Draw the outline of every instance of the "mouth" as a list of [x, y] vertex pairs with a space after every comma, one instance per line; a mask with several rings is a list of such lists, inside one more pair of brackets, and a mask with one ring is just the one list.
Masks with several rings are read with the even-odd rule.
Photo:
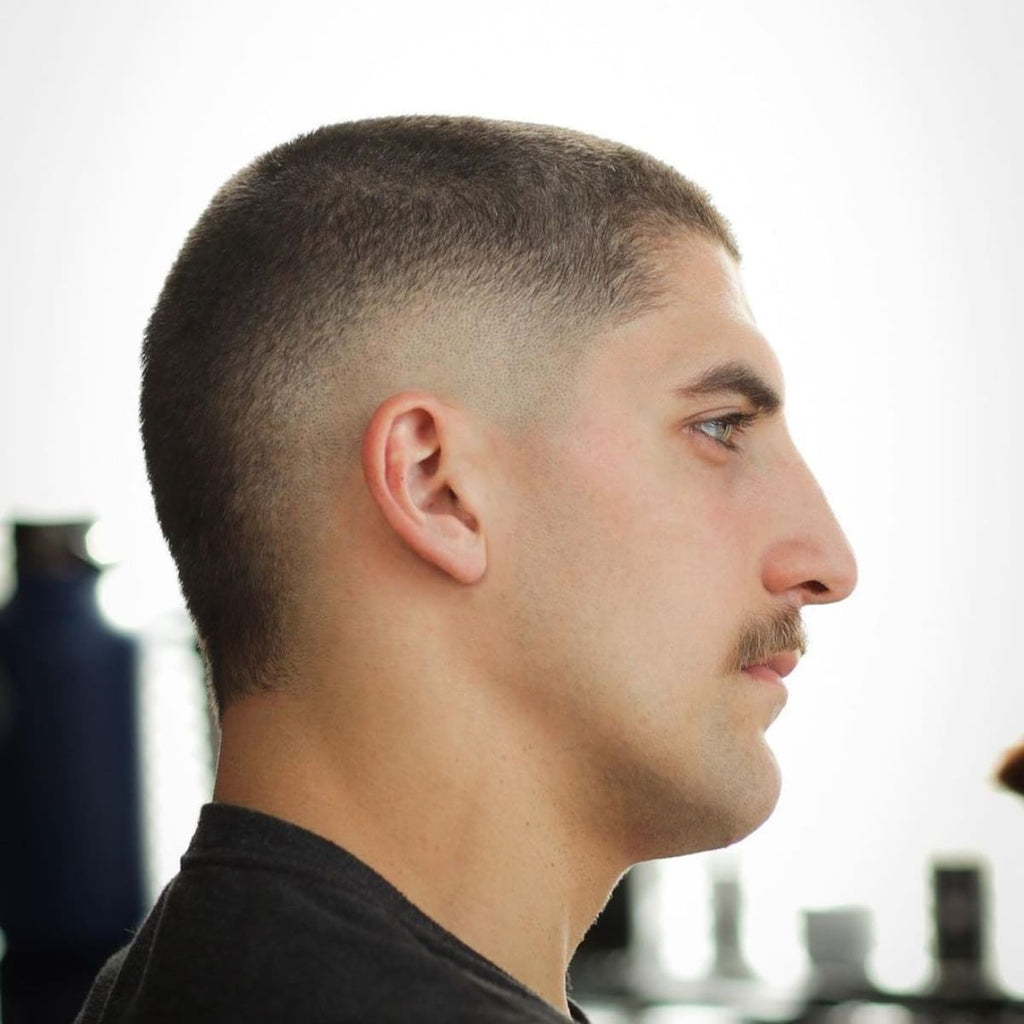
[[795, 668], [801, 656], [795, 651], [785, 651], [777, 653], [762, 661], [745, 666], [742, 671], [749, 675], [767, 682], [781, 684], [781, 680], [790, 674]]

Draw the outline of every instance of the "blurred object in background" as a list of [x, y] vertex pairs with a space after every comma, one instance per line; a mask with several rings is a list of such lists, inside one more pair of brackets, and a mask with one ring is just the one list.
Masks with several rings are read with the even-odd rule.
[[617, 996], [590, 985], [574, 995], [595, 1024], [779, 1024], [1024, 1024], [1024, 1004], [993, 983], [988, 956], [988, 870], [981, 855], [959, 860], [938, 857], [931, 862], [934, 974], [932, 983], [920, 991], [889, 991], [873, 983], [866, 966], [874, 943], [872, 911], [864, 906], [803, 911], [805, 948], [813, 971], [805, 983], [780, 987], [749, 973], [740, 947], [742, 895], [735, 863], [712, 864], [715, 952], [713, 968], [706, 976], [689, 980], [640, 974], [627, 994]]
[[917, 1013], [912, 1009], [893, 1003], [880, 1003], [856, 1000], [852, 1000], [839, 1003], [824, 1010], [813, 1018], [824, 1024], [934, 1024], [934, 1018], [927, 1014]]
[[[766, 1011], [765, 997], [768, 991], [763, 981], [748, 964], [741, 945], [743, 894], [738, 862], [732, 853], [721, 852], [708, 863], [711, 899], [713, 958], [709, 972], [695, 981], [690, 988], [689, 999], [699, 1004], [733, 1008], [738, 1018], [756, 1017]], [[685, 986], [676, 988], [682, 995], [686, 990]]]
[[137, 642], [113, 629], [100, 617], [95, 590], [102, 567], [88, 555], [84, 541], [90, 522], [54, 524], [15, 523], [16, 591], [0, 613], [0, 874], [0, 925], [7, 945], [0, 969], [0, 1010], [5, 1024], [66, 1024], [75, 1016], [97, 970], [107, 957], [127, 942], [145, 912], [137, 741]]
[[935, 926], [934, 949], [937, 972], [934, 988], [935, 995], [949, 999], [968, 999], [995, 996], [999, 988], [992, 982], [987, 960], [986, 879], [981, 863], [947, 864], [937, 862], [932, 865], [933, 909]]
[[805, 942], [813, 973], [808, 992], [811, 999], [835, 1002], [868, 998], [876, 993], [868, 977], [867, 961], [872, 945], [872, 919], [870, 909], [859, 907], [804, 910]]
[[634, 895], [630, 879], [631, 869], [620, 878], [605, 906], [583, 938], [570, 963], [568, 972], [573, 996], [631, 998], [633, 983]]
[[1005, 752], [999, 764], [996, 774], [996, 781], [1008, 789], [1020, 795], [1024, 795], [1024, 741], [1021, 744]]
[[717, 860], [712, 862], [712, 882], [714, 959], [711, 976], [715, 978], [734, 980], [754, 980], [755, 974], [744, 957], [741, 945], [742, 892], [738, 870], [734, 861]]

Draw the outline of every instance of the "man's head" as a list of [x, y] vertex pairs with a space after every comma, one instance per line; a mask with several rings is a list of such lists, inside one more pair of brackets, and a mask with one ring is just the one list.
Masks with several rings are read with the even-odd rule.
[[561, 415], [575, 367], [598, 329], [645, 310], [658, 292], [653, 256], [659, 244], [681, 231], [708, 233], [737, 256], [729, 230], [702, 193], [665, 165], [623, 146], [559, 129], [465, 118], [402, 117], [328, 126], [272, 150], [226, 183], [193, 229], [166, 283], [147, 330], [141, 405], [144, 444], [156, 505], [202, 645], [218, 704], [289, 675], [296, 618], [312, 563], [320, 559], [317, 536], [342, 474], [357, 456], [369, 416], [384, 398], [408, 386], [432, 389], [515, 431]]
[[854, 586], [853, 557], [781, 421], [781, 374], [746, 305], [738, 279], [736, 242], [705, 194], [668, 167], [627, 147], [554, 128], [451, 118], [396, 118], [327, 127], [268, 153], [225, 185], [187, 239], [146, 332], [142, 401], [143, 439], [157, 508], [203, 648], [219, 708], [269, 690], [330, 692], [355, 716], [375, 701], [412, 729], [430, 717], [453, 744], [466, 741], [468, 721], [498, 721], [566, 766], [578, 806], [633, 837], [635, 860], [677, 852], [680, 821], [690, 821], [691, 848], [724, 845], [757, 827], [774, 805], [779, 780], [762, 732], [779, 711], [785, 691], [741, 669], [803, 646], [798, 613], [803, 603], [839, 600]]

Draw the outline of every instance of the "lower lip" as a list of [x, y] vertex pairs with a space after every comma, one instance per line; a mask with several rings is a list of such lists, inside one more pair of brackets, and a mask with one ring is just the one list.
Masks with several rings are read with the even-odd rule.
[[785, 688], [781, 676], [766, 665], [750, 666], [742, 670], [744, 674], [764, 682]]

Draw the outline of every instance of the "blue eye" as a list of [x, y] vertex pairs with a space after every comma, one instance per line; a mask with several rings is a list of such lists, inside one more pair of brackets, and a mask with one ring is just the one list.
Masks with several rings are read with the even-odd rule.
[[738, 446], [735, 442], [734, 436], [742, 433], [744, 429], [758, 418], [758, 414], [742, 413], [733, 413], [724, 416], [711, 418], [691, 425], [691, 429], [719, 445], [732, 451], [738, 450]]
[[695, 425], [696, 428], [713, 440], [727, 446], [731, 446], [730, 439], [735, 428], [735, 422], [729, 418], [722, 418], [704, 421]]

